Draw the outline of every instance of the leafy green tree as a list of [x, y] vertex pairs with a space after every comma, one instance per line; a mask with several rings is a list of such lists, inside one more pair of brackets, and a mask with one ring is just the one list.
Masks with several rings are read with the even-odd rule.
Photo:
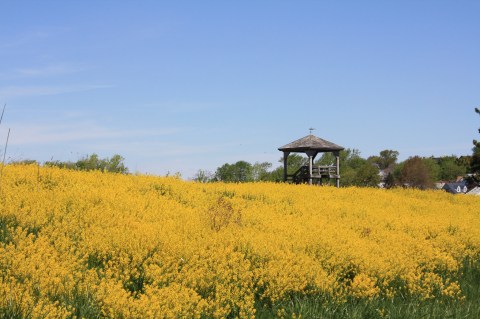
[[[283, 164], [270, 171], [272, 164], [267, 162], [259, 163], [258, 162], [253, 165], [253, 173], [255, 181], [261, 181], [282, 182], [284, 177], [283, 156], [278, 161]], [[301, 166], [308, 165], [308, 158], [299, 154], [295, 153], [291, 153], [288, 157], [287, 166], [287, 174], [294, 174]]]
[[78, 170], [74, 162], [68, 161], [65, 162], [57, 160], [51, 160], [53, 161], [48, 161], [44, 162], [44, 165], [50, 167], [58, 167], [67, 169]]
[[9, 163], [13, 165], [25, 165], [40, 164], [35, 160], [28, 159], [24, 159], [22, 160], [18, 160], [10, 161]]
[[371, 187], [377, 187], [380, 182], [380, 177], [379, 173], [378, 168], [373, 165], [369, 162], [365, 160], [364, 164], [357, 169], [354, 182], [354, 185], [358, 186]]
[[[340, 162], [340, 171], [342, 174], [342, 167], [357, 166], [360, 164], [361, 159], [359, 150], [347, 148], [339, 152]], [[334, 154], [330, 152], [326, 153], [322, 153], [321, 157], [314, 163], [317, 165], [334, 165], [336, 161]]]
[[219, 181], [230, 182], [234, 180], [233, 167], [232, 169], [233, 164], [226, 163], [225, 164], [217, 168], [215, 172], [214, 179], [215, 181]]
[[268, 162], [255, 162], [252, 166], [252, 173], [251, 171], [253, 181], [265, 181], [269, 180], [269, 169], [271, 168], [272, 164]]
[[106, 172], [126, 174], [128, 173], [128, 168], [125, 166], [123, 157], [117, 154], [116, 154], [111, 158], [107, 158], [101, 159], [97, 154], [93, 153], [92, 155], [87, 155], [74, 162], [69, 161], [65, 162], [59, 161], [49, 161], [45, 162], [45, 166], [53, 166], [76, 170], [85, 171], [98, 170]]
[[372, 156], [368, 158], [369, 161], [377, 165], [380, 170], [383, 170], [388, 168], [391, 167], [396, 164], [398, 157], [399, 153], [398, 151], [390, 150], [385, 150], [381, 151], [379, 156]]
[[215, 180], [219, 181], [228, 182], [246, 182], [253, 181], [252, 173], [253, 169], [252, 165], [245, 161], [238, 161], [234, 164], [230, 164], [226, 163], [217, 169], [215, 173]]
[[129, 173], [128, 172], [128, 168], [125, 166], [124, 161], [125, 159], [120, 155], [116, 154], [109, 158], [102, 160], [105, 162], [105, 166], [104, 170], [111, 172], [125, 174]]
[[268, 173], [265, 178], [265, 181], [278, 182], [282, 182], [284, 177], [284, 175], [283, 170], [284, 170], [283, 166], [280, 166], [269, 172]]
[[97, 154], [93, 153], [82, 158], [75, 163], [75, 167], [79, 170], [89, 171], [92, 170], [98, 170], [115, 173], [120, 173], [124, 174], [128, 173], [128, 168], [124, 164], [124, 158], [116, 153], [112, 158], [107, 158], [101, 159]]
[[104, 170], [105, 166], [105, 163], [101, 161], [97, 154], [93, 153], [95, 154], [93, 154], [89, 156], [88, 155], [83, 158], [79, 159], [75, 164], [79, 171], [80, 170], [88, 171], [91, 170]]
[[394, 168], [392, 174], [394, 178], [395, 184], [396, 185], [398, 185], [402, 183], [402, 176], [401, 178], [403, 168], [406, 161], [405, 161], [398, 163]]
[[[280, 181], [279, 177], [283, 178], [283, 167], [279, 167], [271, 172], [270, 169], [272, 164], [268, 162], [255, 162], [253, 165], [245, 161], [238, 161], [233, 164], [226, 163], [216, 169], [215, 174], [208, 176], [209, 181], [238, 182], [276, 181]], [[194, 180], [201, 181], [205, 179], [205, 172], [200, 170]]]
[[[355, 164], [360, 158], [360, 152], [355, 149], [350, 149], [348, 148], [339, 152], [340, 162], [340, 166], [341, 186], [349, 186], [354, 184], [355, 171], [351, 166], [359, 166]], [[322, 153], [321, 157], [315, 162], [315, 165], [325, 165], [330, 166], [336, 164], [336, 158], [334, 154], [330, 152], [326, 153]]]
[[[378, 169], [365, 159], [360, 156], [359, 150], [355, 149], [346, 149], [339, 152], [340, 160], [340, 164], [341, 186], [371, 186], [373, 187], [378, 185], [380, 181], [379, 173]], [[321, 157], [315, 163], [315, 165], [335, 165], [336, 159], [333, 153], [323, 153]]]
[[433, 182], [440, 180], [441, 170], [437, 160], [432, 157], [428, 157], [430, 158], [421, 158], [427, 167], [429, 171], [429, 175]]
[[457, 164], [460, 166], [465, 167], [466, 171], [469, 172], [470, 172], [470, 169], [472, 161], [472, 156], [470, 155], [466, 155], [468, 156], [461, 156], [456, 159]]
[[253, 180], [253, 168], [251, 164], [245, 161], [239, 161], [234, 164], [234, 176], [236, 181], [241, 182], [248, 182]]
[[440, 169], [439, 179], [445, 181], [450, 181], [454, 180], [459, 176], [463, 176], [467, 170], [467, 166], [461, 165], [456, 156], [446, 156], [442, 157], [438, 160], [438, 164]]

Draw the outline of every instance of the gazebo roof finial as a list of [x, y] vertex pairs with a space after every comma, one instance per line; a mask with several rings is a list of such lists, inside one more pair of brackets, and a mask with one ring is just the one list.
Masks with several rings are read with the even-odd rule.
[[311, 135], [313, 130], [315, 130], [315, 128], [311, 127], [309, 128], [310, 134]]

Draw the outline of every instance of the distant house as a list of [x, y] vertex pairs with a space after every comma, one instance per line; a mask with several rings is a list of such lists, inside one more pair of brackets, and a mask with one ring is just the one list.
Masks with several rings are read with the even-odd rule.
[[439, 189], [443, 189], [443, 187], [444, 187], [446, 183], [442, 181], [438, 181], [440, 182], [436, 182], [435, 185], [436, 189], [441, 190]]
[[[379, 169], [379, 172], [378, 174], [380, 178], [380, 181], [378, 185], [379, 188], [391, 187], [394, 185], [387, 185], [388, 183], [388, 179], [389, 175], [393, 174], [393, 166], [393, 165], [387, 168], [382, 170], [380, 169], [379, 168], [378, 165], [375, 164], [373, 165]], [[393, 175], [392, 176], [391, 178], [393, 179]]]
[[476, 186], [478, 187], [475, 187], [466, 193], [468, 195], [473, 195], [480, 196], [480, 186]]
[[467, 193], [468, 190], [467, 183], [466, 181], [459, 181], [461, 182], [457, 182], [445, 183], [442, 189], [450, 193], [455, 194], [463, 194]]

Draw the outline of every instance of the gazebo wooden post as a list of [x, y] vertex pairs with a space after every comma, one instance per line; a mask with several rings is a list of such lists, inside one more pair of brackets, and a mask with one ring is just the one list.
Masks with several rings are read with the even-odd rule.
[[336, 158], [336, 187], [339, 188], [340, 186], [340, 166], [340, 156], [339, 151], [335, 151], [334, 154]]
[[313, 159], [316, 155], [317, 152], [311, 151], [306, 151], [307, 156], [308, 154], [309, 162], [309, 185], [312, 185], [313, 167]]
[[313, 157], [311, 156], [309, 156], [309, 185], [312, 185], [312, 178], [313, 172], [312, 168], [313, 164]]
[[288, 175], [287, 174], [287, 160], [290, 153], [291, 152], [283, 152], [284, 154], [283, 158], [284, 164], [284, 182], [288, 181], [287, 180]]

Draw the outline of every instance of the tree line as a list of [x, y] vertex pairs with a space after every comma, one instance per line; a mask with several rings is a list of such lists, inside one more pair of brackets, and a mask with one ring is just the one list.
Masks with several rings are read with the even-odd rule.
[[[55, 160], [47, 161], [42, 165], [50, 167], [57, 167], [69, 169], [73, 170], [86, 171], [98, 170], [106, 172], [125, 174], [129, 173], [128, 167], [124, 163], [125, 158], [120, 155], [116, 154], [111, 157], [101, 158], [96, 154], [94, 153], [90, 155], [86, 155], [82, 157], [76, 161], [63, 161]], [[11, 162], [13, 164], [40, 164], [35, 160], [23, 160]]]
[[[402, 162], [398, 162], [399, 151], [389, 150], [382, 150], [379, 155], [363, 158], [358, 149], [346, 149], [340, 152], [340, 173], [342, 186], [363, 186], [373, 187], [380, 186], [388, 188], [396, 186], [407, 186], [425, 189], [434, 187], [436, 181], [453, 181], [459, 176], [464, 176], [471, 171], [472, 156], [444, 156], [439, 158], [414, 156]], [[283, 165], [271, 170], [272, 164], [268, 162], [259, 162], [251, 163], [242, 160], [232, 164], [226, 163], [216, 169], [214, 173], [199, 169], [193, 180], [200, 182], [214, 182], [218, 181], [225, 182], [283, 182]], [[308, 158], [298, 154], [292, 154], [288, 156], [287, 174], [294, 174], [301, 166], [308, 165]], [[324, 153], [319, 159], [315, 161], [313, 165], [333, 165], [335, 158], [331, 153]], [[278, 161], [283, 164], [283, 157]]]
[[[480, 141], [473, 139], [472, 155], [462, 156], [423, 157], [414, 156], [398, 163], [399, 151], [386, 149], [380, 152], [379, 155], [363, 158], [358, 149], [346, 149], [340, 152], [340, 173], [342, 186], [365, 186], [374, 187], [379, 186], [387, 188], [398, 186], [403, 186], [424, 189], [433, 188], [436, 181], [455, 181], [459, 176], [467, 178], [467, 182], [478, 183], [477, 179], [480, 174]], [[261, 181], [270, 182], [278, 182], [283, 181], [283, 166], [279, 166], [272, 170], [272, 163], [266, 162], [259, 162], [251, 163], [241, 160], [234, 163], [226, 163], [216, 169], [214, 173], [203, 170], [199, 170], [193, 179], [198, 182], [257, 182]], [[308, 159], [298, 154], [292, 154], [288, 156], [287, 174], [294, 174], [301, 166], [308, 165]], [[335, 159], [332, 153], [324, 153], [313, 165], [333, 165]], [[475, 107], [475, 112], [480, 115], [480, 109]], [[283, 157], [278, 161], [283, 164]]]

